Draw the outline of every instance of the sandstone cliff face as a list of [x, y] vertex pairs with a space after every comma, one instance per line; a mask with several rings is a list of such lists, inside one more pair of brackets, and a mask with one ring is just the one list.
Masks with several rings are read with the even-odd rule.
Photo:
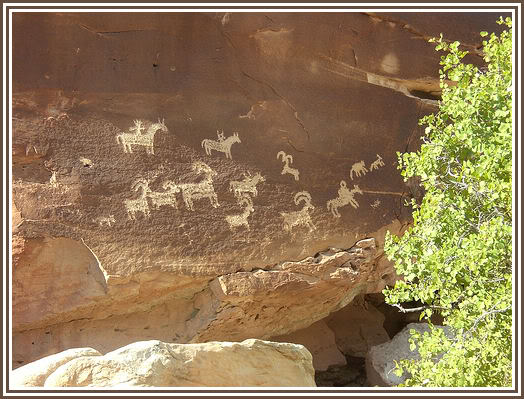
[[303, 329], [350, 303], [357, 294], [377, 292], [396, 279], [391, 265], [381, 256], [385, 231], [401, 232], [410, 219], [403, 201], [413, 194], [402, 182], [396, 167], [396, 151], [415, 150], [421, 132], [416, 120], [434, 109], [438, 94], [438, 56], [424, 38], [442, 32], [475, 48], [478, 31], [494, 29], [494, 15], [485, 14], [464, 18], [459, 25], [447, 14], [413, 15], [346, 13], [221, 13], [81, 14], [16, 14], [13, 20], [13, 347], [14, 367], [71, 347], [91, 347], [104, 353], [135, 341], [149, 339], [180, 343], [272, 337]]

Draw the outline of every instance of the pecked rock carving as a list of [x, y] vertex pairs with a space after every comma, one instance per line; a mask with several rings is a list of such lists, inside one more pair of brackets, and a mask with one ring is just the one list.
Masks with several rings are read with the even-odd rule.
[[124, 205], [127, 212], [128, 218], [132, 220], [136, 220], [136, 213], [142, 213], [145, 217], [149, 217], [150, 213], [149, 204], [147, 200], [147, 197], [150, 191], [149, 183], [146, 179], [141, 179], [134, 183], [132, 190], [141, 192], [139, 197], [136, 199], [132, 199], [124, 200]]
[[291, 213], [282, 212], [281, 215], [283, 219], [283, 227], [285, 231], [291, 232], [294, 226], [301, 226], [301, 225], [309, 227], [310, 231], [315, 230], [315, 227], [312, 221], [310, 216], [310, 212], [315, 208], [311, 202], [311, 196], [307, 191], [303, 191], [297, 193], [294, 198], [295, 205], [298, 205], [302, 202], [304, 202], [304, 206], [300, 211], [290, 212]]
[[244, 174], [244, 179], [241, 181], [230, 181], [230, 191], [234, 192], [235, 196], [241, 197], [245, 194], [251, 194], [256, 197], [258, 194], [257, 188], [256, 186], [260, 183], [264, 182], [266, 179], [260, 173], [256, 173], [253, 177], [250, 173], [246, 174], [248, 175]]
[[159, 209], [162, 206], [171, 206], [178, 210], [178, 206], [176, 198], [176, 194], [182, 190], [172, 182], [167, 181], [163, 183], [164, 192], [154, 192], [152, 191], [148, 192], [148, 196], [151, 200], [152, 205], [155, 209]]
[[351, 204], [355, 209], [358, 208], [359, 204], [354, 198], [354, 195], [357, 193], [362, 195], [364, 193], [360, 189], [358, 185], [354, 185], [354, 187], [351, 191], [347, 188], [347, 184], [343, 179], [340, 183], [340, 187], [338, 191], [338, 197], [327, 202], [327, 209], [332, 212], [333, 216], [337, 218], [341, 216], [337, 209], [346, 205]]
[[211, 155], [211, 151], [214, 150], [219, 152], [223, 152], [226, 156], [226, 158], [232, 159], [231, 150], [231, 146], [235, 143], [242, 143], [238, 135], [238, 132], [235, 132], [230, 136], [226, 138], [225, 137], [223, 130], [221, 132], [217, 131], [218, 140], [204, 139], [200, 145], [204, 148], [207, 155]]
[[244, 226], [250, 231], [250, 227], [247, 219], [250, 215], [250, 214], [254, 212], [253, 203], [251, 199], [248, 195], [244, 195], [240, 197], [238, 203], [245, 206], [244, 210], [241, 214], [231, 215], [226, 216], [226, 220], [229, 225], [229, 229], [233, 230], [237, 227]]
[[356, 163], [354, 163], [350, 171], [350, 177], [352, 181], [353, 179], [353, 173], [355, 173], [356, 177], [360, 177], [361, 175], [365, 175], [368, 171], [368, 170], [365, 166], [365, 164], [363, 160]]
[[194, 211], [193, 201], [199, 199], [208, 198], [212, 206], [215, 208], [219, 206], [218, 198], [213, 185], [213, 178], [218, 174], [206, 164], [202, 162], [194, 162], [192, 165], [192, 170], [203, 173], [205, 177], [200, 183], [186, 183], [171, 185], [168, 183], [166, 187], [170, 187], [174, 190], [180, 190], [187, 209]]
[[279, 151], [277, 154], [277, 159], [278, 159], [282, 158], [282, 162], [284, 162], [283, 170], [281, 172], [282, 175], [288, 173], [286, 174], [290, 174], [294, 177], [295, 181], [299, 181], [299, 171], [295, 168], [290, 167], [290, 164], [293, 163], [293, 159], [292, 155], [287, 154], [283, 151]]
[[[132, 153], [132, 146], [140, 146], [145, 147], [146, 153], [154, 155], [154, 138], [157, 131], [168, 132], [168, 130], [163, 120], [156, 123], [145, 122], [141, 120], [134, 120], [135, 126], [129, 128], [129, 131], [135, 133], [121, 133], [116, 136], [117, 140], [117, 143], [122, 144], [125, 153]], [[141, 133], [145, 129], [144, 124], [148, 127], [146, 133]]]
[[111, 215], [107, 216], [100, 216], [92, 220], [100, 226], [106, 226], [111, 227], [115, 222], [115, 220], [114, 215]]
[[385, 165], [382, 158], [378, 153], [377, 155], [377, 159], [373, 162], [372, 162], [370, 166], [369, 171], [372, 171], [379, 168], [379, 167], [383, 167]]

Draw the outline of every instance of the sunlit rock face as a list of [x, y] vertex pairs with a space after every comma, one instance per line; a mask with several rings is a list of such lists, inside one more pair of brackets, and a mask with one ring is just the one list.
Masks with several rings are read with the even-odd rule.
[[[179, 344], [167, 343], [155, 340], [136, 342], [103, 355], [92, 349], [86, 348], [65, 351], [26, 365], [17, 369], [12, 373], [16, 388], [31, 387], [104, 387], [115, 388], [138, 387], [191, 387], [264, 386], [270, 387], [283, 386], [293, 387], [302, 386], [315, 387], [311, 354], [301, 345], [249, 339], [239, 343], [225, 342], [214, 342], [195, 344]], [[45, 365], [45, 374], [37, 369]]]
[[297, 13], [152, 13], [144, 14], [26, 13], [13, 16], [13, 108], [12, 112], [13, 206], [12, 296], [13, 316], [13, 363], [14, 367], [69, 348], [89, 347], [105, 353], [135, 341], [154, 339], [172, 343], [196, 343], [214, 340], [236, 341], [285, 335], [305, 328], [347, 305], [359, 294], [378, 292], [397, 278], [383, 255], [384, 232], [401, 233], [410, 222], [409, 209], [403, 204], [414, 194], [398, 173], [396, 152], [417, 149], [421, 132], [416, 120], [437, 108], [439, 55], [425, 39], [443, 32], [446, 37], [466, 43], [474, 63], [479, 30], [497, 30], [493, 14]]

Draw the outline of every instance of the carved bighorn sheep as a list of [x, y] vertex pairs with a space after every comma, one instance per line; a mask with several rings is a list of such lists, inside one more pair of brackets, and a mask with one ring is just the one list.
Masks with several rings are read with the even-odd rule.
[[239, 200], [239, 204], [245, 206], [244, 210], [241, 214], [231, 215], [226, 216], [226, 220], [228, 223], [231, 230], [234, 230], [235, 227], [244, 226], [249, 230], [251, 230], [247, 219], [253, 211], [254, 213], [253, 203], [251, 199], [248, 195], [244, 195]]
[[299, 173], [298, 169], [297, 169], [290, 167], [290, 164], [293, 163], [293, 159], [292, 155], [288, 154], [287, 154], [283, 151], [279, 151], [277, 154], [277, 159], [278, 159], [282, 158], [282, 162], [284, 162], [284, 166], [282, 172], [281, 170], [281, 174], [286, 174], [286, 173], [290, 174], [294, 176], [295, 181], [299, 181]]
[[304, 205], [302, 209], [298, 211], [287, 213], [282, 211], [281, 215], [283, 218], [283, 227], [286, 231], [290, 232], [294, 226], [304, 225], [309, 227], [311, 232], [316, 229], [311, 219], [310, 215], [310, 211], [315, 208], [311, 202], [311, 196], [307, 191], [302, 191], [295, 194], [294, 201], [297, 206], [300, 202], [304, 202]]
[[132, 220], [136, 220], [135, 214], [138, 212], [142, 212], [146, 217], [150, 216], [150, 212], [148, 203], [147, 196], [150, 191], [148, 181], [144, 179], [136, 181], [132, 188], [134, 191], [138, 191], [142, 188], [142, 192], [139, 198], [136, 199], [124, 200], [124, 204], [127, 211], [128, 217]]

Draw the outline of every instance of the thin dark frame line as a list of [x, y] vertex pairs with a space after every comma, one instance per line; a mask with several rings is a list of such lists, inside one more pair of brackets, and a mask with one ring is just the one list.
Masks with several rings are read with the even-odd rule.
[[[6, 151], [10, 149], [10, 136], [9, 123], [10, 113], [9, 102], [12, 89], [10, 83], [10, 61], [9, 57], [10, 37], [10, 28], [9, 19], [10, 11], [29, 8], [55, 9], [64, 8], [60, 6], [40, 7], [42, 6], [35, 7], [31, 6], [13, 7], [8, 6], [3, 10], [6, 14], [6, 43], [7, 47], [4, 51], [6, 62], [6, 118], [5, 122], [6, 142]], [[380, 395], [384, 393], [396, 393], [401, 392], [397, 389], [388, 390], [387, 388], [382, 390], [367, 390], [363, 389], [347, 390], [312, 390], [308, 389], [290, 390], [234, 390], [201, 389], [205, 393], [248, 393], [252, 392], [271, 393], [316, 393], [320, 394], [325, 393], [376, 393], [376, 395]], [[201, 391], [200, 390], [147, 390], [143, 391], [137, 390], [62, 390], [12, 390], [7, 388], [6, 392], [9, 393], [56, 393], [60, 394], [67, 393], [98, 393], [102, 392], [111, 393], [137, 393], [141, 392], [148, 393], [195, 393]], [[491, 389], [487, 391], [481, 388], [463, 389], [443, 390], [407, 390], [402, 392], [409, 393], [427, 393], [431, 392], [448, 393], [474, 393], [478, 392], [487, 393], [503, 393], [518, 392], [519, 388], [518, 384], [515, 384], [515, 389], [511, 390], [504, 389], [498, 390]], [[9, 153], [6, 152], [6, 188], [6, 216], [9, 220], [11, 217], [9, 210], [10, 198]], [[519, 38], [516, 33], [518, 24], [519, 11], [517, 6], [508, 10], [514, 10], [514, 16], [515, 60], [516, 65], [518, 66], [519, 42]], [[10, 255], [10, 239], [11, 235], [10, 224], [6, 222], [6, 234], [7, 245], [6, 257], [7, 265], [9, 265]], [[515, 328], [517, 331], [518, 323], [518, 291], [515, 289], [516, 298], [514, 303], [515, 321]], [[515, 342], [515, 374], [518, 378], [518, 339]], [[515, 147], [518, 153], [518, 128], [520, 120], [520, 115], [517, 115], [516, 122]], [[10, 334], [9, 325], [9, 314], [7, 314], [6, 321], [6, 334], [8, 339]], [[515, 240], [517, 253], [514, 259], [518, 260], [518, 229], [515, 229], [516, 238]], [[9, 305], [9, 284], [6, 284], [6, 304]], [[517, 158], [517, 165], [514, 165], [516, 181], [518, 181], [518, 156]], [[518, 73], [515, 73], [515, 78], [514, 87], [518, 91]], [[6, 370], [6, 377], [7, 387], [9, 386], [9, 364]], [[398, 9], [398, 6], [378, 6], [374, 7], [384, 9], [388, 8]], [[518, 281], [518, 268], [514, 267], [515, 281]], [[202, 6], [201, 8], [232, 8], [231, 6], [223, 7]], [[136, 6], [131, 9], [154, 8], [146, 6]], [[515, 220], [518, 220], [518, 205], [515, 208]], [[6, 345], [7, 361], [9, 361], [9, 345]], [[422, 9], [425, 7], [407, 6], [403, 8], [411, 8]], [[518, 186], [515, 192], [516, 196], [515, 201], [518, 204]], [[518, 95], [515, 99], [515, 106], [518, 111]], [[91, 7], [86, 7], [74, 6], [80, 9], [91, 9]], [[105, 7], [101, 6], [95, 8], [113, 8], [118, 6], [109, 6]], [[323, 9], [332, 7], [320, 7], [309, 7], [315, 9], [319, 8]], [[6, 277], [9, 278], [9, 268], [6, 269]], [[478, 10], [479, 6], [467, 6]], [[495, 9], [500, 9], [505, 7], [491, 6]], [[173, 7], [174, 10], [188, 7]], [[155, 6], [164, 10], [165, 6]], [[484, 7], [485, 11], [492, 8]], [[333, 6], [334, 10], [340, 8]], [[242, 7], [242, 9], [251, 9], [250, 7], [246, 8]], [[459, 7], [464, 8], [464, 4]], [[258, 5], [257, 9], [262, 8]], [[303, 7], [296, 7], [302, 9]], [[345, 9], [349, 7], [342, 7]]]

